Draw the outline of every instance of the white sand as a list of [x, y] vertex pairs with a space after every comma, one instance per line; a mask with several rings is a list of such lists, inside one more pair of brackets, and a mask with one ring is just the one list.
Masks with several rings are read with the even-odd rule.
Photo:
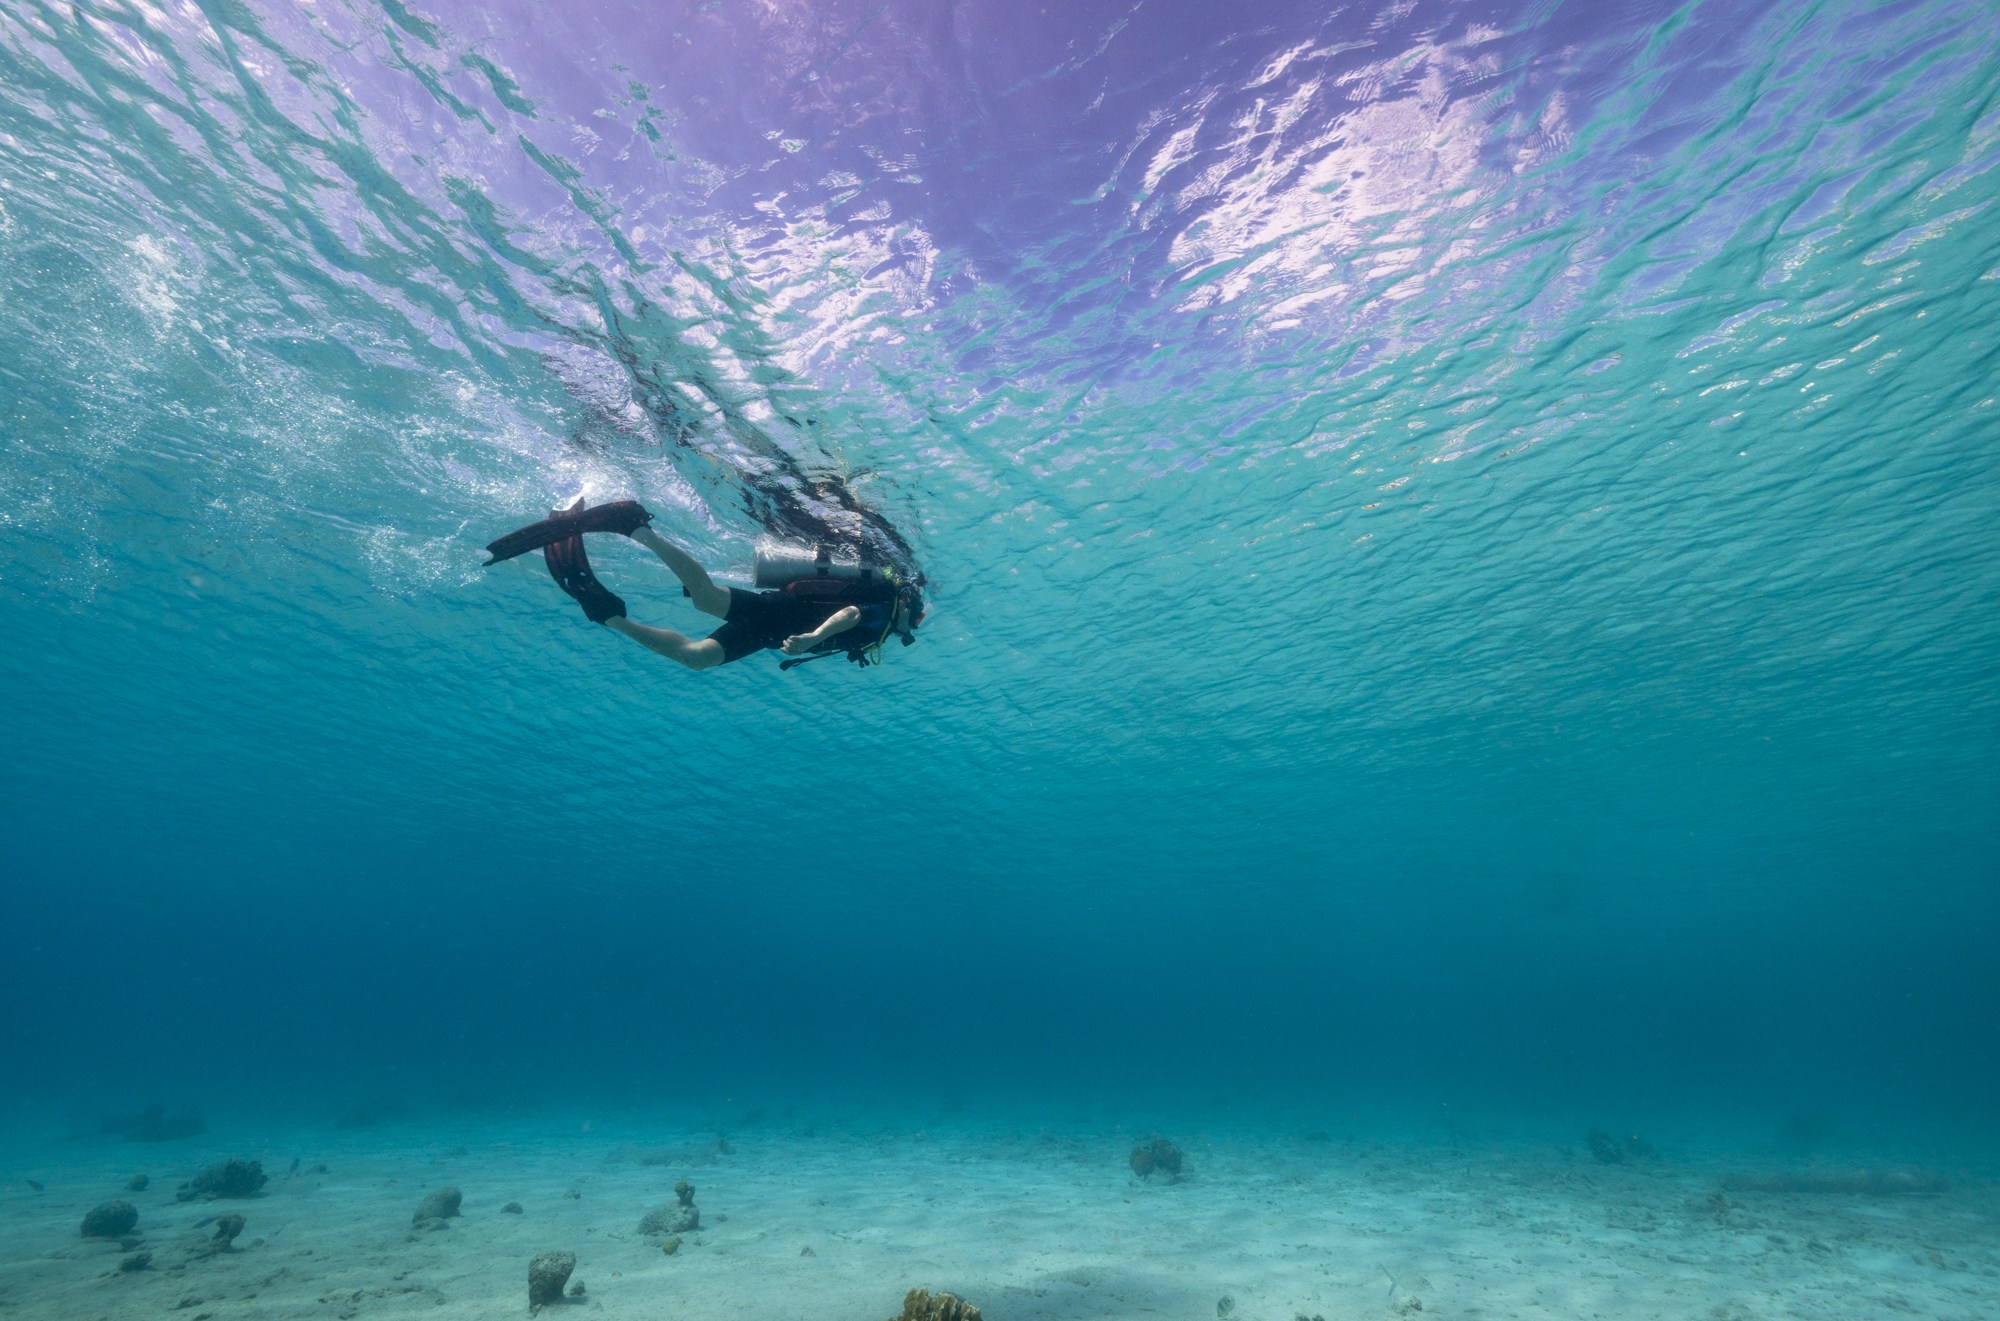
[[[1596, 1165], [1576, 1144], [1394, 1145], [1177, 1133], [1190, 1169], [1179, 1183], [1139, 1182], [1124, 1164], [1135, 1133], [948, 1128], [883, 1132], [776, 1121], [745, 1128], [722, 1155], [711, 1130], [620, 1125], [414, 1124], [230, 1142], [222, 1132], [167, 1145], [68, 1140], [9, 1150], [0, 1191], [0, 1318], [211, 1321], [239, 1318], [489, 1318], [526, 1316], [526, 1263], [540, 1250], [573, 1250], [587, 1295], [544, 1316], [883, 1321], [913, 1284], [961, 1293], [996, 1321], [1159, 1317], [1210, 1321], [1227, 1295], [1231, 1321], [1373, 1318], [1928, 1318], [1979, 1321], [2000, 1317], [2000, 1195], [1989, 1180], [1963, 1181], [1935, 1197], [1730, 1194], [1722, 1211], [1709, 1202], [1724, 1164], [1670, 1151], [1645, 1167]], [[260, 1198], [179, 1204], [174, 1186], [202, 1164], [231, 1155], [261, 1159], [273, 1178]], [[121, 1196], [135, 1203], [156, 1270], [120, 1274], [118, 1244], [82, 1240], [78, 1222], [92, 1205]], [[682, 1176], [697, 1184], [703, 1227], [671, 1258], [635, 1227]], [[424, 1193], [451, 1183], [464, 1190], [463, 1215], [442, 1232], [412, 1232], [411, 1215]], [[205, 1256], [206, 1218], [233, 1210], [249, 1221], [235, 1252]], [[148, 1191], [124, 1192], [125, 1179], [143, 1169], [153, 1177]]]

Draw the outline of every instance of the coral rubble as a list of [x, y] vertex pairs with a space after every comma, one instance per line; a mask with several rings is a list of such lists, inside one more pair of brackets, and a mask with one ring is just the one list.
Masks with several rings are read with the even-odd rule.
[[982, 1321], [980, 1309], [947, 1292], [941, 1292], [934, 1296], [924, 1289], [914, 1287], [906, 1295], [902, 1312], [888, 1321]]

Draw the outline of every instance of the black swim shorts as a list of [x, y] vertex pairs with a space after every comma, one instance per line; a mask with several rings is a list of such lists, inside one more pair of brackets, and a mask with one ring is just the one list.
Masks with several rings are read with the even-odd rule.
[[799, 600], [777, 591], [754, 592], [729, 587], [729, 604], [724, 623], [708, 636], [723, 648], [723, 663], [731, 662], [761, 650], [778, 648], [787, 638], [814, 630], [841, 607], [838, 603]]

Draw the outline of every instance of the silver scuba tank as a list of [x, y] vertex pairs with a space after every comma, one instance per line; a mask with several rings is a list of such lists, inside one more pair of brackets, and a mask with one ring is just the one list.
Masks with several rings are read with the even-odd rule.
[[756, 544], [753, 562], [753, 583], [759, 589], [776, 589], [804, 579], [823, 578], [856, 580], [881, 577], [882, 569], [864, 563], [854, 552], [820, 545], [816, 546], [766, 540]]

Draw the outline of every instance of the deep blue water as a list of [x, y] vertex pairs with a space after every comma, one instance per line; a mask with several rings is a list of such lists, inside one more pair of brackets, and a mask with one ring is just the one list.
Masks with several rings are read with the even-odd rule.
[[[758, 1096], [1366, 1113], [1419, 1128], [1469, 1114], [1841, 1133], [1858, 1142], [1989, 1136], [2000, 1069], [2000, 379], [2000, 46], [1989, 3], [1195, 4], [87, 3], [23, 0], [0, 9], [0, 795], [9, 937], [0, 968], [0, 1045], [12, 1105], [88, 1112], [166, 1103], [329, 1114], [354, 1097], [507, 1107], [562, 1097]], [[860, 517], [907, 540], [935, 603], [919, 644], [864, 672], [835, 662], [781, 675], [769, 655], [690, 674], [586, 623], [531, 558], [482, 571], [479, 546], [577, 493], [646, 501], [664, 533], [742, 585], [759, 534]], [[706, 631], [658, 564], [623, 541], [592, 538], [597, 567], [643, 622]]]

